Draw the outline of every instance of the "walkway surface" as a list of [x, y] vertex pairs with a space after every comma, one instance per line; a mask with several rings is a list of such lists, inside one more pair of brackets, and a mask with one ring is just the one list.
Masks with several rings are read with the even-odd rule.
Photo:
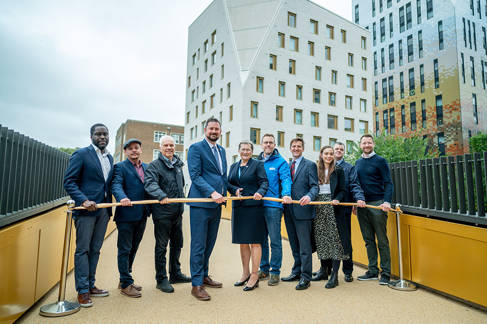
[[[313, 283], [308, 290], [298, 291], [294, 290], [295, 283], [282, 283], [272, 288], [262, 281], [259, 288], [250, 292], [243, 292], [240, 287], [234, 287], [233, 283], [240, 278], [241, 272], [239, 249], [238, 245], [231, 244], [231, 230], [230, 221], [222, 219], [216, 245], [210, 261], [210, 276], [224, 284], [223, 289], [207, 289], [213, 298], [210, 302], [198, 301], [190, 295], [191, 284], [175, 284], [175, 292], [170, 295], [155, 289], [154, 268], [154, 240], [152, 220], [149, 222], [134, 265], [134, 274], [137, 283], [143, 286], [143, 297], [138, 299], [131, 299], [120, 294], [117, 288], [118, 276], [116, 257], [116, 247], [117, 231], [108, 237], [103, 247], [97, 274], [97, 286], [110, 290], [110, 297], [94, 298], [94, 306], [67, 317], [56, 319], [44, 318], [39, 315], [40, 306], [57, 300], [57, 286], [19, 319], [19, 323], [138, 323], [392, 323], [487, 323], [487, 313], [422, 289], [412, 292], [401, 292], [379, 285], [377, 281], [345, 283], [341, 272], [339, 278], [340, 283], [337, 288], [330, 290], [324, 288], [325, 282]], [[189, 274], [189, 213], [184, 214], [184, 225], [185, 245], [181, 257], [183, 273]], [[292, 264], [292, 259], [289, 243], [283, 240], [283, 275], [289, 274]], [[75, 301], [74, 278], [72, 272], [68, 277], [66, 299]], [[364, 273], [364, 269], [355, 267], [354, 277]], [[314, 263], [316, 269], [318, 262], [315, 258]]]

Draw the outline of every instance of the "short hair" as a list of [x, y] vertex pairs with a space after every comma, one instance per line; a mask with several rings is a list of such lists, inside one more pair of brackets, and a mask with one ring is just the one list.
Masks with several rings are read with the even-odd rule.
[[365, 134], [361, 136], [359, 141], [361, 144], [362, 139], [365, 138], [371, 138], [374, 143], [374, 139], [372, 135], [370, 134]]
[[262, 136], [262, 141], [264, 138], [265, 137], [272, 137], [274, 140], [275, 142], [275, 138], [273, 134], [267, 133]]
[[293, 138], [290, 142], [290, 147], [291, 147], [293, 143], [297, 142], [301, 142], [303, 148], [304, 150], [305, 145], [304, 140], [301, 138], [299, 137], [295, 137], [297, 138]]
[[253, 145], [253, 143], [249, 141], [241, 141], [238, 146], [239, 151], [241, 147], [241, 145], [250, 145], [252, 152], [254, 148]]
[[173, 141], [174, 142], [175, 142], [173, 137], [169, 135], [165, 135], [161, 137], [159, 141], [160, 146], [162, 146], [163, 141], [169, 139]]
[[337, 141], [337, 143], [336, 141], [334, 145], [339, 145], [345, 147], [345, 144], [342, 142]]
[[93, 125], [92, 125], [90, 129], [90, 136], [93, 136], [94, 132], [97, 127], [105, 127], [107, 130], [108, 132], [108, 127], [105, 125], [101, 123], [97, 123]]
[[207, 127], [209, 123], [214, 122], [218, 123], [220, 126], [221, 128], [221, 123], [218, 119], [214, 117], [211, 117], [206, 120], [204, 128], [206, 128]]

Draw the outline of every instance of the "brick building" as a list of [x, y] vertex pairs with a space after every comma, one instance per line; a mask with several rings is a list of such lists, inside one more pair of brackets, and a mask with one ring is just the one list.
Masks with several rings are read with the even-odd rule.
[[123, 160], [126, 158], [123, 152], [123, 145], [125, 141], [131, 138], [138, 138], [142, 143], [142, 151], [141, 160], [148, 163], [157, 158], [159, 151], [159, 141], [162, 136], [169, 135], [174, 138], [176, 145], [176, 154], [183, 158], [184, 142], [184, 126], [143, 121], [133, 120], [129, 119], [121, 125], [117, 130], [115, 144], [114, 162], [118, 162]]

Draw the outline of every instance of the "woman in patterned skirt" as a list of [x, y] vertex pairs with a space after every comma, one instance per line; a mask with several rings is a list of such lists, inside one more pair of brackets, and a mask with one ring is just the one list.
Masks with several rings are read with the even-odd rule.
[[332, 270], [330, 278], [325, 286], [327, 288], [335, 288], [338, 284], [338, 272], [340, 261], [347, 258], [344, 251], [339, 234], [335, 217], [340, 215], [338, 203], [344, 199], [346, 194], [344, 171], [339, 167], [335, 165], [334, 154], [334, 149], [330, 146], [325, 146], [321, 148], [318, 164], [319, 194], [316, 201], [331, 201], [331, 205], [316, 205], [316, 217], [314, 220], [313, 227], [316, 244], [317, 253], [321, 263], [321, 267], [320, 271], [327, 271], [327, 264], [326, 260], [332, 259]]

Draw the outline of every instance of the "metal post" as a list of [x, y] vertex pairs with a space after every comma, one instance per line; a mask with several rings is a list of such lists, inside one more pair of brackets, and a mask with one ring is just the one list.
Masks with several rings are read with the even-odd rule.
[[417, 289], [416, 285], [410, 282], [403, 279], [403, 273], [402, 250], [401, 234], [400, 219], [400, 214], [403, 214], [399, 204], [396, 204], [396, 210], [397, 234], [398, 246], [399, 268], [399, 280], [390, 282], [388, 286], [393, 289], [404, 291], [413, 291]]
[[69, 255], [71, 235], [72, 219], [72, 211], [75, 205], [75, 203], [72, 199], [67, 202], [68, 211], [67, 209], [66, 227], [65, 232], [63, 252], [61, 273], [59, 285], [59, 289], [58, 302], [42, 306], [40, 309], [40, 315], [51, 317], [58, 317], [72, 314], [77, 312], [80, 310], [80, 306], [78, 302], [70, 302], [65, 300], [66, 283]]

